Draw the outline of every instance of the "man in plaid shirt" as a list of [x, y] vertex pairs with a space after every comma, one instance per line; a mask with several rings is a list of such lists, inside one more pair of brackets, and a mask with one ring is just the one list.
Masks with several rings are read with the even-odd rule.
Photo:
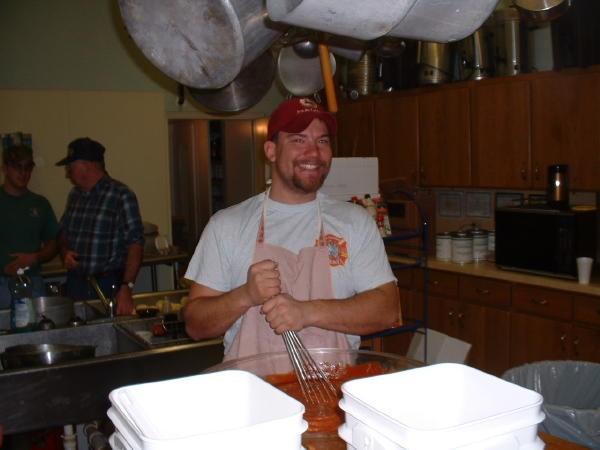
[[74, 186], [68, 197], [65, 211], [59, 223], [60, 228], [58, 242], [64, 265], [68, 269], [67, 278], [67, 296], [75, 300], [94, 299], [99, 297], [90, 283], [90, 276], [94, 277], [106, 297], [115, 297], [117, 305], [116, 314], [131, 314], [133, 310], [132, 289], [141, 264], [144, 238], [142, 221], [136, 196], [128, 186], [110, 177], [106, 171], [104, 163], [104, 147], [99, 143], [88, 138], [79, 138], [69, 144], [67, 157], [56, 163], [57, 166], [66, 166], [66, 176], [73, 182]]

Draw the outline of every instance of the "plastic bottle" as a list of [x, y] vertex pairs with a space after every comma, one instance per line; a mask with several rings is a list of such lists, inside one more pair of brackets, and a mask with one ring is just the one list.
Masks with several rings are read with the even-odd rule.
[[16, 276], [11, 279], [9, 283], [9, 288], [11, 295], [11, 328], [16, 331], [30, 331], [36, 326], [36, 319], [32, 301], [32, 283], [30, 279], [25, 273], [28, 267], [24, 268], [19, 268]]
[[372, 199], [371, 198], [370, 194], [365, 194], [364, 199], [364, 205], [367, 211], [375, 221], [377, 215], [376, 206]]
[[381, 236], [384, 237], [390, 236], [392, 234], [391, 227], [387, 205], [382, 196], [375, 199], [377, 215], [377, 223]]

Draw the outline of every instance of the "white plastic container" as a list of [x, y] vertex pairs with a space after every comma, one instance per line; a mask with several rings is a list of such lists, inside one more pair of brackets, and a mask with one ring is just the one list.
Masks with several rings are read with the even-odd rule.
[[544, 444], [537, 435], [537, 425], [545, 419], [541, 409], [543, 398], [538, 393], [461, 364], [443, 363], [396, 373], [349, 381], [342, 385], [343, 398], [340, 402], [341, 409], [345, 411], [346, 421], [337, 432], [348, 445], [348, 449], [369, 450], [442, 450], [447, 449], [476, 450], [506, 450], [510, 449], [529, 450], [544, 449]]
[[451, 261], [452, 255], [452, 245], [451, 236], [449, 232], [445, 232], [437, 234], [436, 239], [436, 259], [442, 261]]
[[249, 372], [234, 370], [224, 371], [151, 383], [138, 384], [113, 390], [109, 395], [112, 405], [107, 414], [114, 424], [117, 432], [110, 438], [114, 447], [126, 450], [189, 450], [202, 448], [219, 449], [231, 448], [283, 450], [301, 450], [301, 435], [309, 426], [302, 418], [305, 408], [301, 403]]

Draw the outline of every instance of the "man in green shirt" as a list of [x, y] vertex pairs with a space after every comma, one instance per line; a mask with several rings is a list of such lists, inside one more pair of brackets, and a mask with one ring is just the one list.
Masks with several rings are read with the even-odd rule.
[[28, 186], [35, 164], [33, 160], [32, 151], [29, 147], [20, 145], [9, 147], [2, 152], [2, 170], [4, 174], [4, 180], [0, 190], [0, 308], [10, 307], [10, 294], [7, 283], [16, 273], [18, 268], [30, 267], [26, 274], [32, 279], [34, 297], [44, 295], [44, 286], [40, 271], [40, 264], [54, 257], [57, 252], [56, 236], [58, 231], [58, 226], [55, 214], [48, 200], [42, 196], [29, 191]]

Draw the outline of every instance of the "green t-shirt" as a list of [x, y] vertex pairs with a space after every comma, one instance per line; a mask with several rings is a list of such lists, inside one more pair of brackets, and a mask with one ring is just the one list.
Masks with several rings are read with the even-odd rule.
[[[6, 275], [3, 270], [4, 266], [12, 260], [9, 254], [19, 252], [29, 253], [38, 251], [41, 247], [42, 242], [56, 238], [58, 230], [58, 225], [55, 214], [48, 200], [42, 196], [29, 191], [22, 196], [17, 197], [7, 194], [3, 187], [0, 188], [0, 273]], [[30, 267], [29, 273], [35, 274], [39, 273], [40, 266]]]

